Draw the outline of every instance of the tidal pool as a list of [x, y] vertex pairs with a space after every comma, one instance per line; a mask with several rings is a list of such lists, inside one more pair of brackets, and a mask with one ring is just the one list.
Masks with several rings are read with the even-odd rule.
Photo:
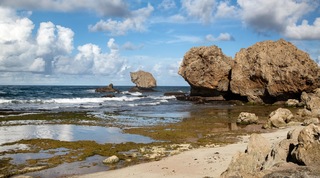
[[108, 143], [122, 143], [126, 142], [145, 143], [150, 143], [155, 141], [148, 137], [143, 136], [135, 134], [129, 134], [123, 133], [121, 129], [116, 127], [87, 126], [75, 125], [60, 124], [58, 125], [30, 125], [8, 126], [4, 126], [0, 127], [0, 145], [7, 143], [18, 141], [24, 139], [51, 139], [65, 141], [91, 140], [101, 144]]

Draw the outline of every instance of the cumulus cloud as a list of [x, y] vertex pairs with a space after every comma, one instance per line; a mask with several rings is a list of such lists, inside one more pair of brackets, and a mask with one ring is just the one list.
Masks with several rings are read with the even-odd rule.
[[217, 5], [216, 2], [216, 0], [200, 0], [202, 1], [196, 0], [185, 0], [181, 1], [182, 5], [182, 9], [186, 12], [188, 16], [194, 18], [198, 19], [202, 22], [207, 24], [211, 22], [212, 22], [214, 16], [213, 13]]
[[33, 36], [32, 32], [35, 26], [31, 20], [25, 17], [18, 16], [14, 10], [0, 7], [0, 63], [0, 71], [7, 72], [32, 72], [48, 74], [91, 74], [108, 75], [121, 72], [127, 68], [124, 67], [125, 60], [122, 59], [119, 54], [119, 46], [116, 44], [114, 39], [110, 39], [107, 44], [110, 52], [108, 53], [102, 53], [99, 46], [92, 44], [87, 44], [77, 47], [77, 51], [74, 56], [72, 53], [74, 48], [73, 43], [74, 33], [71, 29], [54, 24], [51, 22], [44, 22], [40, 23], [37, 33]]
[[309, 24], [307, 20], [303, 20], [301, 25], [299, 25], [293, 24], [286, 27], [284, 34], [287, 37], [291, 39], [300, 40], [320, 40], [320, 18], [316, 18], [316, 19], [313, 24]]
[[30, 0], [26, 1], [16, 0], [1, 0], [0, 5], [2, 6], [21, 9], [36, 10], [56, 11], [61, 12], [84, 11], [82, 10], [94, 12], [99, 15], [104, 16], [118, 16], [122, 17], [128, 15], [129, 11], [128, 6], [123, 0], [111, 0], [107, 1], [105, 0], [95, 0], [94, 2], [91, 0], [58, 0], [60, 1], [54, 0]]
[[215, 15], [216, 18], [233, 18], [238, 16], [238, 10], [236, 6], [230, 5], [230, 2], [228, 1], [220, 1], [218, 7], [217, 5], [217, 9]]
[[115, 74], [123, 72], [125, 70], [124, 65], [125, 67], [125, 60], [120, 57], [119, 52], [119, 48], [114, 39], [112, 38], [108, 41], [107, 45], [109, 49], [110, 53], [102, 53], [101, 48], [96, 45], [92, 44], [86, 44], [77, 48], [78, 52], [76, 56], [72, 57], [62, 56], [56, 57], [53, 63], [54, 67], [56, 73], [71, 74], [87, 74], [108, 75]]
[[210, 42], [221, 41], [233, 41], [235, 40], [233, 36], [228, 33], [220, 33], [218, 37], [214, 37], [213, 35], [209, 34], [205, 37], [205, 40]]
[[31, 71], [36, 70], [43, 71], [38, 67], [31, 67], [37, 57], [35, 56], [35, 52], [37, 49], [36, 45], [32, 43], [32, 40], [30, 40], [32, 31], [34, 27], [32, 21], [24, 17], [20, 17], [16, 15], [15, 11], [11, 10], [12, 9], [4, 8], [0, 7], [0, 42], [0, 71]]
[[106, 22], [105, 20], [101, 20], [94, 25], [89, 25], [89, 30], [95, 32], [99, 31], [103, 31], [110, 32], [110, 34], [116, 36], [120, 35], [124, 35], [129, 31], [136, 31], [141, 32], [146, 30], [145, 24], [146, 25], [147, 18], [150, 16], [154, 9], [152, 5], [148, 4], [148, 6], [131, 12], [131, 14], [126, 18], [122, 21], [118, 21], [110, 19], [109, 18]]
[[244, 23], [248, 26], [252, 27], [256, 32], [261, 33], [267, 33], [271, 31], [277, 32], [289, 37], [298, 37], [302, 39], [306, 36], [308, 39], [307, 31], [302, 31], [302, 29], [312, 29], [317, 26], [317, 22], [315, 22], [314, 26], [307, 26], [305, 22], [299, 26], [296, 25], [299, 20], [305, 15], [314, 10], [318, 5], [316, 1], [308, 0], [302, 0], [298, 1], [292, 0], [267, 0], [269, 1], [261, 0], [252, 1], [250, 0], [238, 0], [237, 2], [241, 9], [241, 17]]

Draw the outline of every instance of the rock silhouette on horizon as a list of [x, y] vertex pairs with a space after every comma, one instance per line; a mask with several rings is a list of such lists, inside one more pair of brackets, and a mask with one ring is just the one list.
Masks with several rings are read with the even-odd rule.
[[110, 92], [108, 93], [114, 92], [118, 92], [118, 90], [114, 88], [112, 83], [109, 84], [109, 85], [105, 87], [99, 88], [96, 89], [95, 92]]
[[220, 48], [216, 46], [191, 48], [185, 55], [179, 70], [179, 74], [188, 82], [191, 87], [191, 95], [204, 97], [217, 96], [221, 95], [228, 100], [237, 100], [248, 101], [254, 103], [273, 103], [277, 101], [286, 101], [289, 99], [299, 99], [302, 92], [309, 92], [320, 87], [320, 70], [318, 64], [310, 58], [308, 54], [300, 50], [292, 44], [282, 39], [275, 41], [267, 41], [259, 42], [248, 48], [240, 50], [235, 56], [234, 60], [224, 55]]

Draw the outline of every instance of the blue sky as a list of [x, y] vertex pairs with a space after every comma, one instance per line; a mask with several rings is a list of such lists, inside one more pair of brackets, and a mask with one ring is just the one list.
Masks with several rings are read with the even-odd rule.
[[2, 84], [67, 85], [107, 85], [111, 82], [115, 85], [133, 85], [130, 79], [130, 72], [144, 70], [152, 73], [157, 81], [158, 85], [188, 85], [177, 73], [184, 55], [191, 47], [216, 45], [220, 47], [225, 54], [232, 57], [242, 48], [246, 48], [259, 41], [285, 39], [293, 43], [299, 48], [309, 53], [311, 58], [319, 63], [320, 58], [320, 2], [315, 0], [176, 0], [68, 0], [0, 0], [0, 80]]

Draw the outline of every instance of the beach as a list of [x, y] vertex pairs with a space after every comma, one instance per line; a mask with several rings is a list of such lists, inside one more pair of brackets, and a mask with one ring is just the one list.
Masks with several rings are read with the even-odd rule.
[[[100, 178], [104, 177], [113, 178], [123, 177], [138, 178], [160, 177], [177, 178], [189, 178], [218, 177], [227, 169], [230, 162], [233, 156], [238, 152], [244, 152], [247, 146], [249, 135], [247, 135], [242, 137], [241, 141], [236, 143], [223, 146], [218, 146], [211, 148], [201, 148], [188, 151], [184, 152], [180, 154], [165, 158], [161, 160], [137, 165], [121, 169], [82, 175], [78, 176], [73, 176], [73, 178]], [[275, 130], [269, 133], [260, 134], [272, 143], [275, 143], [286, 138], [287, 138], [287, 132], [301, 126], [294, 126], [286, 128]]]

